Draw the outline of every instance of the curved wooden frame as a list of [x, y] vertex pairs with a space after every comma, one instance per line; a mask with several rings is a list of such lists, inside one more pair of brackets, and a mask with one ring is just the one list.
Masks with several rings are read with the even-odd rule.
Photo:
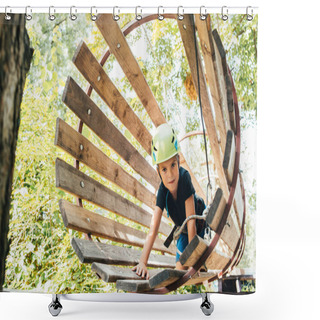
[[[227, 220], [227, 218], [233, 202], [238, 176], [240, 177], [241, 192], [244, 205], [241, 232], [236, 248], [233, 255], [225, 267], [220, 273], [209, 280], [210, 282], [220, 278], [227, 273], [240, 262], [244, 251], [245, 243], [245, 234], [244, 230], [245, 226], [245, 217], [246, 213], [244, 185], [239, 172], [240, 152], [241, 141], [240, 132], [240, 117], [236, 92], [230, 69], [228, 69], [232, 84], [232, 93], [234, 101], [236, 124], [236, 133], [235, 137], [236, 141], [236, 150], [235, 167], [232, 182], [230, 189], [228, 201], [226, 206], [220, 223], [216, 233], [209, 246], [195, 265], [182, 277], [170, 285], [166, 287], [151, 290], [143, 293], [165, 294], [175, 290], [189, 280], [201, 267], [213, 251], [217, 244]], [[129, 22], [122, 30], [125, 37], [138, 27], [145, 23], [146, 23], [159, 18], [157, 14], [153, 14], [149, 15], [143, 15], [142, 19]], [[110, 50], [107, 50], [100, 61], [100, 65], [103, 67], [110, 55]], [[199, 134], [203, 134], [203, 132], [194, 132], [188, 134], [179, 141], [181, 141], [188, 137]], [[164, 18], [175, 19], [178, 17], [174, 14], [163, 14]], [[78, 132], [82, 134], [83, 122], [80, 118], [78, 125]], [[87, 90], [87, 94], [90, 98], [93, 89], [90, 84]], [[75, 159], [74, 166], [79, 170], [79, 161]], [[77, 197], [77, 204], [82, 207], [82, 199]], [[92, 240], [90, 234], [86, 234], [87, 239]]]

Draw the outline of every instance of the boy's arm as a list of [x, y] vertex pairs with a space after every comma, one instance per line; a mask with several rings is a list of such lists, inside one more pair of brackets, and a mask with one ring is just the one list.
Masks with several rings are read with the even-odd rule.
[[[195, 215], [194, 197], [193, 193], [185, 202], [186, 218], [187, 218], [190, 216]], [[192, 219], [187, 222], [188, 238], [188, 239], [189, 244], [196, 234], [196, 220], [194, 219]]]
[[161, 222], [162, 213], [162, 209], [157, 206], [156, 206], [154, 210], [154, 213], [151, 222], [150, 228], [144, 244], [139, 264], [132, 269], [134, 271], [140, 276], [144, 277], [146, 274], [146, 278], [149, 279], [149, 272], [148, 272], [146, 267], [149, 256], [153, 246], [155, 240], [158, 234], [159, 227]]

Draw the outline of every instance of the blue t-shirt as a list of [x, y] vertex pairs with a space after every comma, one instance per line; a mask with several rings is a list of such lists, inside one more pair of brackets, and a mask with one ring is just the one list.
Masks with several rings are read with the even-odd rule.
[[166, 201], [169, 215], [173, 221], [177, 226], [181, 226], [186, 218], [185, 205], [185, 201], [192, 195], [194, 195], [195, 209], [196, 214], [201, 215], [205, 207], [203, 199], [197, 196], [191, 180], [191, 177], [188, 171], [181, 167], [179, 169], [179, 176], [177, 196], [177, 200], [175, 201], [172, 196], [168, 189], [164, 185], [162, 181], [158, 190], [156, 205], [163, 210], [166, 206]]

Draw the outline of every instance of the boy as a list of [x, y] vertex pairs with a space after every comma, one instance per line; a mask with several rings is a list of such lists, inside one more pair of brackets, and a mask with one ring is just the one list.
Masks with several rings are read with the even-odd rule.
[[[157, 236], [163, 210], [165, 208], [176, 226], [181, 226], [187, 217], [196, 214], [201, 215], [205, 207], [203, 199], [197, 196], [194, 189], [189, 172], [179, 165], [179, 153], [180, 149], [175, 132], [168, 124], [162, 124], [157, 129], [154, 137], [152, 141], [152, 155], [153, 165], [157, 164], [157, 170], [162, 182], [161, 183], [157, 195], [156, 205], [152, 219], [149, 232], [144, 245], [139, 264], [131, 269], [138, 275], [149, 280], [149, 273], [146, 266], [154, 242]], [[197, 234], [203, 238], [205, 228], [203, 220], [198, 220], [192, 219], [188, 221], [187, 226], [183, 231], [177, 241], [176, 269], [181, 270], [185, 269], [178, 260], [180, 255], [188, 244], [193, 238]]]

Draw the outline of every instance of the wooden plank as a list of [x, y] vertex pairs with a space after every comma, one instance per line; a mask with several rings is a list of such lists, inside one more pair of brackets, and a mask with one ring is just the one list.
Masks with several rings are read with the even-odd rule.
[[[130, 268], [126, 268], [98, 263], [93, 263], [91, 267], [92, 271], [96, 272], [103, 281], [108, 282], [115, 282], [118, 280], [141, 280], [142, 278], [136, 274], [137, 273]], [[150, 278], [161, 272], [161, 269], [149, 269]]]
[[[80, 171], [66, 163], [57, 157], [56, 162], [56, 187], [66, 191], [74, 195], [91, 202], [116, 214], [147, 227], [149, 227], [151, 223], [152, 215], [130, 201], [122, 197], [116, 193]], [[157, 244], [154, 248], [157, 250], [174, 254], [173, 247], [166, 248], [161, 241], [156, 240]]]
[[117, 290], [122, 290], [127, 292], [131, 292], [135, 293], [140, 292], [150, 291], [151, 289], [149, 284], [149, 280], [119, 280], [116, 282], [116, 286]]
[[[122, 224], [111, 219], [107, 218], [83, 208], [72, 204], [64, 199], [60, 199], [59, 204], [65, 227], [71, 229], [107, 239], [113, 241], [130, 245], [139, 247], [143, 247], [147, 235], [143, 232]], [[162, 239], [156, 237], [155, 248], [162, 248]], [[172, 250], [174, 251], [174, 247], [172, 246]]]
[[193, 285], [202, 284], [203, 282], [212, 278], [218, 274], [218, 271], [213, 272], [213, 271], [211, 272], [205, 272], [195, 273], [193, 277], [184, 284], [184, 286], [189, 285]]
[[[222, 158], [213, 114], [206, 82], [199, 51], [198, 45], [196, 44], [198, 55], [198, 60], [199, 78], [201, 94], [201, 101], [203, 110], [203, 114], [211, 148], [214, 157], [220, 184], [220, 186], [224, 192], [224, 194], [228, 194], [228, 187], [222, 165]], [[193, 15], [185, 15], [184, 20], [177, 20], [181, 36], [185, 50], [193, 80], [197, 92], [198, 94], [197, 59], [196, 61], [195, 41], [193, 29], [194, 27]]]
[[55, 145], [61, 148], [67, 152], [72, 156], [92, 169], [130, 194], [151, 208], [155, 208], [156, 199], [155, 195], [132, 176], [128, 173], [119, 165], [113, 161], [81, 134], [75, 130], [60, 118], [57, 118], [56, 126]]
[[112, 54], [115, 56], [118, 62], [130, 83], [150, 117], [156, 126], [158, 126], [166, 122], [166, 120], [160, 109], [154, 96], [145, 78], [141, 69], [130, 48], [117, 22], [113, 18], [113, 14], [101, 14], [96, 21], [96, 23], [102, 35], [106, 41]]
[[85, 93], [71, 77], [68, 77], [62, 100], [80, 119], [122, 158], [139, 174], [156, 189], [157, 189], [160, 183], [160, 179], [156, 171], [127, 140], [105, 115]]
[[241, 187], [240, 183], [241, 179], [241, 174], [239, 174], [238, 177], [235, 191], [234, 200], [233, 204], [237, 215], [237, 219], [239, 224], [240, 229], [241, 228], [243, 220], [244, 206], [242, 195]]
[[165, 269], [158, 273], [152, 277], [150, 277], [149, 284], [151, 288], [158, 288], [165, 287], [176, 281], [183, 276], [188, 271], [181, 270], [169, 269]]
[[220, 138], [221, 142], [220, 147], [223, 154], [224, 152], [226, 141], [226, 134], [227, 130], [224, 118], [222, 111], [221, 100], [218, 83], [217, 82], [216, 74], [213, 57], [215, 56], [214, 40], [212, 34], [212, 24], [210, 15], [207, 15], [206, 20], [201, 20], [199, 14], [194, 15], [199, 38], [205, 65], [206, 75], [208, 82], [213, 103], [215, 112], [215, 122]]
[[137, 140], [146, 151], [151, 155], [151, 145], [145, 137], [151, 136], [147, 129], [142, 122], [134, 112], [108, 76], [100, 64], [84, 42], [82, 41], [79, 45], [73, 59], [74, 64], [102, 99]]
[[234, 172], [235, 162], [236, 153], [235, 138], [234, 134], [232, 130], [228, 130], [227, 135], [226, 146], [224, 155], [223, 166], [227, 179], [229, 186], [231, 186]]
[[219, 252], [213, 251], [208, 258], [205, 263], [205, 264], [209, 271], [210, 270], [222, 270], [227, 264], [230, 260], [230, 257], [227, 256], [221, 252]]
[[[148, 85], [140, 68], [117, 22], [113, 18], [111, 14], [104, 14], [99, 16], [96, 22], [110, 49], [110, 50], [115, 56], [135, 92], [144, 106], [152, 121], [156, 127], [166, 122], [166, 120], [159, 107], [155, 99], [151, 90]], [[205, 199], [205, 195], [200, 185], [186, 161], [182, 153], [180, 153], [180, 163], [185, 169], [189, 171], [194, 187], [198, 195]], [[151, 146], [151, 142], [152, 138], [150, 134], [148, 134], [141, 136], [134, 136], [141, 143], [139, 138], [143, 139], [147, 146]], [[85, 72], [84, 67], [79, 63], [78, 67], [82, 67], [81, 72]], [[119, 117], [126, 127], [128, 125]]]
[[226, 200], [224, 196], [223, 197], [223, 193], [222, 189], [218, 188], [216, 192], [213, 200], [211, 204], [210, 205], [208, 214], [206, 220], [211, 229], [216, 232], [218, 228], [226, 206]]
[[240, 237], [240, 231], [234, 212], [233, 215], [231, 209], [227, 218], [227, 221], [220, 236], [223, 241], [227, 244], [231, 251], [235, 251], [238, 241]]
[[214, 42], [215, 46], [216, 46], [215, 65], [217, 69], [217, 73], [220, 90], [222, 98], [222, 103], [226, 118], [230, 119], [229, 120], [230, 126], [233, 131], [236, 132], [236, 123], [235, 118], [234, 105], [232, 91], [232, 86], [227, 64], [225, 51], [220, 37], [216, 29], [214, 29], [212, 33], [213, 34]]
[[[71, 243], [79, 259], [83, 263], [90, 263], [97, 262], [101, 263], [114, 265], [133, 266], [139, 263], [139, 260], [141, 255], [141, 251], [130, 248], [121, 247], [119, 246], [106, 244], [98, 242], [81, 239], [73, 238]], [[176, 263], [174, 256], [160, 255], [151, 253], [149, 257], [147, 266], [155, 268], [175, 268]]]
[[203, 239], [197, 235], [195, 235], [195, 236], [187, 246], [180, 256], [179, 260], [182, 265], [187, 267], [194, 266], [194, 265], [199, 259], [208, 247], [208, 243]]

